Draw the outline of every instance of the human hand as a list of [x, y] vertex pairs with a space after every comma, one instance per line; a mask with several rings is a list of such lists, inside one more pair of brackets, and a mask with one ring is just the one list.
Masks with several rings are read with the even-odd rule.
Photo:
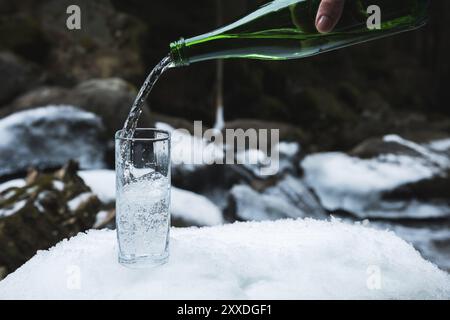
[[326, 33], [332, 31], [338, 22], [341, 17], [343, 11], [345, 0], [322, 0], [317, 13], [316, 20], [316, 26], [317, 30], [321, 33]]

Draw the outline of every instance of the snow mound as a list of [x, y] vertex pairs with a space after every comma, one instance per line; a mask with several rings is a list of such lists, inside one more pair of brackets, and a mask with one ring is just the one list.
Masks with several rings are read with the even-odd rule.
[[[205, 197], [192, 192], [172, 187], [171, 190], [171, 213], [175, 219], [179, 219], [189, 224], [193, 224], [197, 226], [209, 226], [223, 224], [222, 212], [218, 207]], [[115, 185], [115, 171], [111, 170], [90, 170], [88, 171], [80, 171], [79, 175], [91, 189], [103, 202], [107, 203], [115, 201], [116, 194]]]
[[0, 299], [326, 299], [448, 299], [450, 295], [450, 276], [422, 258], [411, 246], [392, 233], [344, 223], [338, 221], [284, 220], [275, 222], [245, 223], [206, 228], [171, 229], [171, 256], [168, 264], [154, 269], [134, 270], [120, 266], [117, 262], [116, 236], [114, 231], [91, 231], [60, 243], [48, 251], [42, 251], [15, 272], [0, 282]]
[[61, 166], [71, 159], [78, 160], [82, 168], [100, 168], [105, 166], [103, 156], [105, 147], [100, 138], [104, 128], [100, 118], [91, 113], [83, 111], [71, 106], [47, 106], [19, 112], [13, 114], [0, 120], [0, 134], [2, 138], [0, 142], [0, 175], [11, 174], [26, 170], [30, 166], [41, 168], [49, 168]]

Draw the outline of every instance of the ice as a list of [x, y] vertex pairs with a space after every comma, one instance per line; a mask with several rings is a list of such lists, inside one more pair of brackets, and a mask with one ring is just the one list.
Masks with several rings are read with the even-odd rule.
[[450, 276], [422, 258], [412, 247], [392, 233], [337, 221], [318, 221], [308, 219], [255, 223], [239, 223], [219, 227], [176, 229], [171, 229], [171, 256], [168, 264], [157, 268], [142, 270], [130, 270], [117, 264], [116, 236], [114, 231], [91, 231], [60, 243], [48, 251], [42, 251], [16, 271], [0, 282], [0, 299], [331, 299], [450, 299]]

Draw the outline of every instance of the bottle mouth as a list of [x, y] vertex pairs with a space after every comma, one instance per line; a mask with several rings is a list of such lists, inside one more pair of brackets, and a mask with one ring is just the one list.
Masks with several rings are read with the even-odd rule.
[[170, 46], [170, 54], [173, 62], [177, 67], [181, 66], [185, 66], [189, 65], [189, 61], [185, 58], [185, 54], [184, 52], [186, 47], [184, 37], [179, 40], [171, 43]]

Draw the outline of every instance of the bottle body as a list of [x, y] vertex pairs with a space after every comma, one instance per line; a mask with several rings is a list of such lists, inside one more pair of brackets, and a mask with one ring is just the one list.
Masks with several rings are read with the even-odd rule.
[[283, 60], [301, 58], [359, 43], [414, 29], [419, 27], [426, 23], [429, 0], [346, 0], [342, 16], [332, 33], [320, 34], [315, 27], [316, 14], [321, 0], [276, 0], [271, 2], [236, 22], [212, 32], [186, 40], [182, 39], [171, 44], [171, 55], [176, 65], [187, 65], [192, 63], [214, 59], [243, 58], [271, 60]]

